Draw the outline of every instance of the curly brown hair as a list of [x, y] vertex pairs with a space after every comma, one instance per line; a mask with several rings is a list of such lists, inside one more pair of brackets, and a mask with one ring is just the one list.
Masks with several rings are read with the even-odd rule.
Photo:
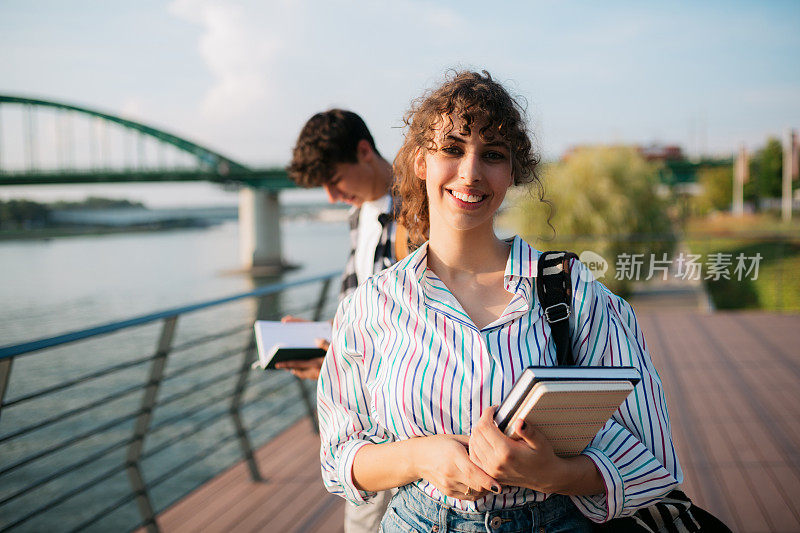
[[322, 186], [334, 176], [334, 166], [338, 163], [357, 163], [357, 144], [363, 139], [367, 140], [375, 153], [379, 155], [372, 136], [362, 118], [354, 112], [340, 109], [332, 109], [314, 115], [306, 122], [299, 135], [292, 154], [292, 160], [287, 168], [288, 175], [297, 185], [308, 188]]
[[419, 149], [434, 151], [438, 149], [434, 140], [443, 118], [450, 123], [444, 124], [446, 136], [455, 126], [452, 118], [457, 117], [462, 123], [460, 134], [471, 135], [471, 126], [482, 124], [478, 132], [482, 140], [489, 141], [497, 136], [507, 144], [511, 155], [512, 173], [514, 185], [533, 183], [539, 188], [539, 198], [543, 199], [543, 191], [537, 169], [541, 158], [534, 151], [528, 129], [525, 110], [523, 106], [484, 70], [480, 73], [468, 71], [450, 71], [441, 85], [413, 101], [409, 110], [404, 117], [406, 129], [405, 140], [394, 161], [395, 180], [393, 190], [394, 194], [403, 200], [396, 219], [408, 229], [412, 242], [419, 244], [425, 240], [429, 229], [429, 211], [425, 183], [416, 176], [414, 169], [414, 160]]

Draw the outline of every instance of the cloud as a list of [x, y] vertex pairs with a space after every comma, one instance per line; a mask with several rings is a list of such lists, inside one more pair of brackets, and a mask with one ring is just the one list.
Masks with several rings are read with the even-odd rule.
[[[771, 38], [763, 34], [745, 47], [732, 29], [749, 22], [748, 12], [731, 13], [718, 7], [689, 11], [672, 7], [655, 8], [538, 2], [495, 8], [476, 3], [397, 0], [390, 3], [347, 0], [174, 0], [168, 7], [173, 16], [200, 29], [194, 46], [210, 76], [198, 90], [201, 95], [190, 119], [190, 135], [246, 164], [286, 164], [295, 138], [305, 120], [314, 112], [335, 106], [353, 109], [365, 118], [381, 151], [390, 158], [401, 142], [400, 120], [410, 100], [435, 83], [447, 67], [485, 68], [526, 100], [543, 150], [554, 156], [575, 142], [604, 142], [613, 139], [685, 141], [687, 121], [700, 110], [709, 109], [709, 127], [730, 132], [749, 127], [759, 132], [776, 122], [780, 127], [797, 116], [796, 106], [790, 106], [789, 90], [774, 89], [778, 71], [785, 87], [795, 88], [797, 76], [772, 66], [786, 60], [780, 53], [765, 65], [763, 58]], [[743, 71], [762, 73], [763, 85], [740, 97], [740, 102], [730, 101]], [[778, 117], [773, 101], [785, 102], [786, 118]], [[753, 110], [751, 118], [741, 119], [742, 102]], [[684, 27], [679, 36], [670, 29]]]
[[379, 5], [344, 2], [277, 1], [267, 7], [258, 2], [219, 0], [176, 0], [168, 7], [172, 14], [203, 29], [196, 48], [212, 77], [212, 83], [205, 91], [199, 111], [209, 131], [199, 133], [212, 142], [226, 146], [234, 145], [243, 158], [282, 163], [286, 161], [293, 138], [307, 118], [316, 111], [333, 106], [349, 107], [378, 119], [373, 127], [377, 138], [392, 139], [397, 144], [398, 132], [392, 130], [410, 99], [418, 94], [423, 82], [446, 66], [431, 53], [431, 45], [444, 45], [450, 36], [464, 30], [467, 25], [455, 12], [447, 8], [425, 6], [416, 0], [406, 0]]
[[198, 45], [199, 52], [214, 79], [214, 84], [205, 95], [201, 111], [210, 118], [220, 118], [244, 113], [268, 94], [269, 84], [268, 69], [278, 58], [280, 34], [276, 34], [268, 27], [258, 31], [243, 6], [210, 0], [178, 0], [169, 7], [173, 13], [203, 27], [204, 31]]

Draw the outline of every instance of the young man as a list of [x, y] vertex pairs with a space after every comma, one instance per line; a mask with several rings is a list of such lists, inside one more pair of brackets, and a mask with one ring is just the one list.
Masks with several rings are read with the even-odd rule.
[[[342, 278], [340, 301], [370, 276], [390, 266], [396, 261], [394, 207], [390, 192], [393, 179], [391, 164], [381, 156], [364, 121], [355, 113], [338, 108], [313, 115], [300, 132], [288, 170], [290, 178], [301, 187], [324, 187], [330, 203], [343, 202], [352, 206], [349, 217], [351, 249]], [[381, 519], [392, 496], [390, 490], [378, 494], [373, 502], [356, 507], [348, 503], [345, 512], [345, 533], [376, 532]], [[275, 366], [290, 370], [300, 378], [317, 379], [322, 362], [321, 358], [313, 361], [288, 361]], [[327, 349], [327, 342], [322, 342], [320, 347]], [[284, 321], [297, 320], [285, 316]]]
[[350, 213], [351, 241], [351, 252], [342, 281], [341, 297], [346, 296], [368, 277], [393, 263], [393, 233], [392, 202], [390, 191], [393, 179], [391, 164], [381, 156], [365, 123], [358, 115], [350, 111], [334, 109], [314, 115], [303, 127], [293, 151], [293, 157], [288, 169], [289, 177], [302, 187], [324, 187], [331, 203], [343, 202], [353, 206]]

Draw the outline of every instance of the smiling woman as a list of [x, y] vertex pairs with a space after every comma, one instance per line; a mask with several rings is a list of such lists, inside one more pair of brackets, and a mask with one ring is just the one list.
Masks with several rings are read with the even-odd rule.
[[[404, 120], [408, 128], [405, 141], [395, 160], [396, 194], [404, 199], [398, 220], [409, 228], [411, 238], [420, 243], [426, 239], [429, 227], [428, 186], [419, 174], [428, 160], [433, 164], [433, 156], [438, 156], [442, 163], [450, 157], [450, 164], [470, 164], [472, 156], [477, 156], [476, 164], [483, 164], [502, 169], [509, 181], [506, 188], [511, 184], [535, 183], [542, 200], [543, 191], [537, 172], [540, 157], [533, 149], [524, 119], [524, 111], [521, 105], [509, 95], [501, 85], [476, 73], [464, 72], [453, 76], [452, 81], [414, 101]], [[472, 191], [452, 188], [464, 203], [475, 200], [466, 198]], [[464, 160], [464, 152], [468, 149], [472, 152]], [[482, 196], [480, 190], [471, 196]]]
[[[492, 419], [495, 409], [526, 366], [556, 364], [551, 332], [534, 290], [539, 252], [520, 239], [500, 240], [494, 232], [493, 219], [510, 185], [535, 181], [538, 158], [533, 152], [521, 106], [487, 73], [459, 72], [411, 108], [405, 142], [395, 162], [396, 186], [403, 200], [400, 220], [418, 242], [429, 236], [411, 255], [366, 281], [340, 304], [334, 324], [332, 343], [321, 369], [318, 391], [323, 478], [329, 490], [357, 504], [366, 503], [378, 491], [399, 487], [381, 523], [382, 531], [590, 531], [591, 524], [626, 515], [660, 498], [683, 478], [671, 440], [663, 392], [629, 304], [608, 292], [578, 261], [571, 265], [572, 313], [568, 322], [576, 361], [585, 366], [634, 366], [642, 372], [642, 383], [579, 456], [557, 457], [549, 441], [530, 424], [518, 423], [514, 429], [523, 439], [513, 440], [501, 433]], [[622, 413], [651, 413], [639, 418]]]

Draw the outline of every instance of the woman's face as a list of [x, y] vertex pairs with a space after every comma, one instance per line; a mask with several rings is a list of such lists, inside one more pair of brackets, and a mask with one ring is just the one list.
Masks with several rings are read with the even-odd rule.
[[419, 150], [415, 160], [415, 171], [418, 178], [425, 180], [429, 206], [431, 231], [438, 225], [461, 231], [471, 230], [482, 226], [492, 230], [493, 216], [500, 206], [512, 181], [512, 167], [509, 149], [499, 135], [490, 136], [488, 131], [486, 140], [481, 139], [479, 132], [482, 124], [473, 124], [470, 128], [471, 134], [465, 135], [461, 133], [463, 121], [454, 118], [452, 130], [448, 132], [449, 120], [440, 121], [434, 137], [435, 150]]

